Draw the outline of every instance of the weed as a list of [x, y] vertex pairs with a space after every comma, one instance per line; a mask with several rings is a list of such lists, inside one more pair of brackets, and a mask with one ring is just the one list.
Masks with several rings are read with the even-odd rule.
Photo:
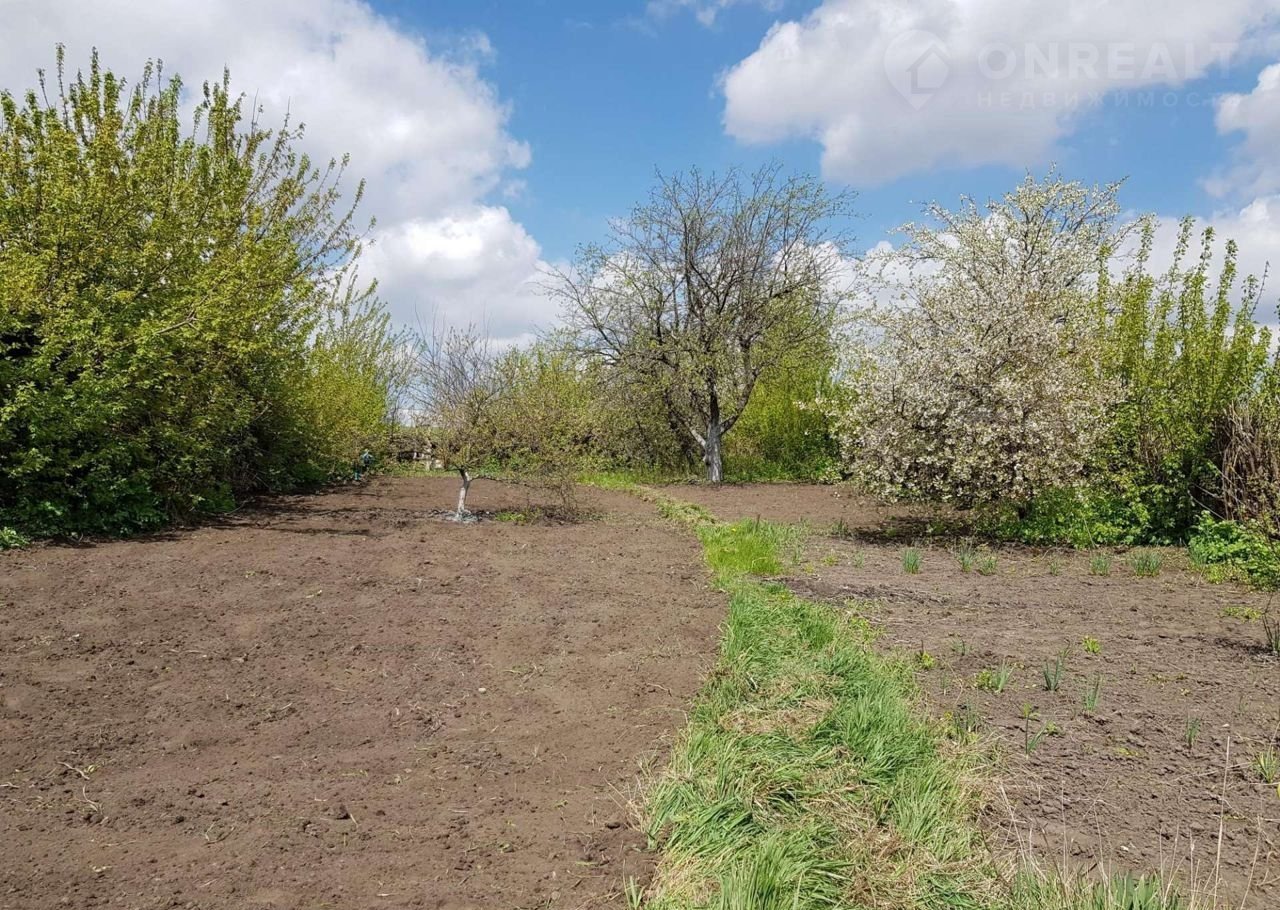
[[1139, 577], [1155, 577], [1160, 574], [1163, 564], [1163, 555], [1157, 550], [1137, 550], [1130, 555], [1129, 563], [1135, 575]]
[[1059, 655], [1052, 664], [1046, 664], [1043, 670], [1044, 691], [1055, 692], [1059, 690], [1065, 665], [1065, 661], [1063, 656]]
[[1090, 636], [1085, 636], [1082, 641], [1082, 647], [1085, 652], [1092, 655], [1096, 655], [1100, 654], [1101, 648], [1100, 642], [1097, 638]]
[[1267, 746], [1255, 755], [1252, 765], [1254, 770], [1264, 783], [1275, 784], [1280, 780], [1280, 758], [1274, 746]]
[[1265, 646], [1270, 653], [1280, 655], [1280, 618], [1268, 612], [1261, 617], [1264, 640]]
[[1002, 660], [998, 667], [981, 669], [975, 676], [975, 686], [980, 689], [997, 693], [1003, 692], [1013, 677], [1013, 667]]
[[998, 567], [997, 556], [990, 554], [986, 554], [979, 558], [976, 567], [978, 574], [985, 576], [990, 576], [996, 574]]
[[864, 567], [866, 558], [863, 552], [859, 551], [854, 553], [850, 558], [850, 564], [852, 567], [860, 569]]
[[1095, 576], [1106, 577], [1110, 575], [1112, 566], [1112, 557], [1107, 554], [1099, 553], [1094, 555], [1090, 558], [1089, 569], [1090, 574]]
[[1061, 560], [1053, 557], [1048, 564], [1048, 574], [1052, 576], [1060, 576], [1063, 568], [1063, 564]]
[[1024, 703], [1020, 710], [1020, 716], [1023, 720], [1024, 732], [1024, 750], [1027, 755], [1033, 754], [1046, 737], [1060, 731], [1053, 723], [1044, 724], [1035, 732], [1031, 733], [1031, 723], [1040, 719], [1035, 707], [1029, 703]]
[[919, 668], [923, 670], [930, 670], [934, 668], [936, 664], [935, 658], [926, 650], [922, 646], [916, 655], [916, 663]]
[[822, 566], [829, 567], [835, 566], [839, 564], [839, 556], [834, 553], [826, 553], [819, 561]]
[[966, 543], [957, 548], [955, 552], [955, 556], [962, 572], [968, 574], [972, 569], [976, 559], [976, 553], [972, 545]]
[[982, 724], [981, 715], [971, 703], [965, 703], [951, 718], [953, 732], [957, 739], [965, 740], [975, 735], [980, 731]]
[[1100, 673], [1096, 673], [1091, 679], [1088, 687], [1085, 692], [1083, 703], [1084, 710], [1088, 713], [1093, 713], [1096, 711], [1100, 698], [1102, 682], [1102, 677]]
[[965, 639], [961, 638], [952, 642], [951, 647], [952, 651], [960, 657], [966, 657], [970, 651], [970, 650]]
[[902, 555], [902, 563], [903, 571], [907, 574], [916, 575], [921, 571], [922, 557], [921, 551], [917, 548], [912, 547], [904, 551]]
[[853, 537], [853, 531], [845, 519], [841, 518], [832, 525], [831, 536], [841, 539], [847, 539]]
[[1198, 739], [1201, 727], [1201, 719], [1194, 717], [1189, 717], [1185, 720], [1183, 735], [1183, 741], [1188, 749], [1192, 749]]
[[0, 526], [0, 550], [21, 548], [29, 545], [31, 540], [17, 530], [7, 526]]
[[1256, 621], [1262, 618], [1263, 613], [1257, 609], [1245, 606], [1229, 605], [1222, 608], [1220, 615], [1224, 618], [1230, 618], [1239, 619], [1247, 622]]

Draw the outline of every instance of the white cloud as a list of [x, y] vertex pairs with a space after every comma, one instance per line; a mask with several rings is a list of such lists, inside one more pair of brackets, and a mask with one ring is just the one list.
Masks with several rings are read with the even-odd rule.
[[[304, 148], [321, 161], [350, 152], [352, 176], [368, 178], [363, 214], [377, 216], [379, 237], [410, 236], [416, 223], [505, 223], [508, 236], [524, 238], [523, 255], [536, 257], [536, 245], [504, 209], [483, 206], [488, 194], [519, 185], [510, 175], [529, 164], [530, 149], [507, 132], [508, 109], [481, 71], [493, 51], [484, 35], [472, 34], [433, 44], [377, 14], [362, 0], [207, 0], [201, 3], [159, 0], [142, 5], [126, 0], [4, 0], [5, 53], [0, 59], [0, 84], [14, 90], [33, 85], [37, 68], [52, 69], [54, 44], [64, 42], [71, 70], [86, 66], [92, 46], [98, 48], [105, 66], [134, 79], [147, 58], [162, 58], [167, 72], [181, 74], [189, 86], [218, 77], [229, 66], [234, 86], [265, 107], [265, 123], [277, 123], [286, 112], [307, 126]], [[456, 300], [490, 300], [495, 333], [515, 335], [530, 330], [535, 313], [524, 310], [531, 303], [519, 280], [504, 288], [494, 275], [515, 275], [505, 258], [513, 244], [494, 239], [501, 231], [489, 226], [485, 241], [456, 247], [454, 269], [438, 281], [431, 269], [417, 272], [417, 281], [404, 280], [405, 267], [393, 259], [373, 256], [362, 272], [382, 279], [395, 315], [409, 320], [420, 298], [456, 295]], [[474, 256], [464, 269], [457, 257]], [[447, 311], [462, 309], [451, 301]]]
[[408, 322], [440, 320], [453, 325], [474, 324], [485, 327], [503, 341], [527, 335], [536, 327], [549, 325], [557, 316], [556, 305], [541, 294], [539, 288], [545, 266], [538, 243], [500, 206], [475, 206], [441, 218], [407, 220], [385, 230], [380, 229], [366, 259], [380, 279], [382, 290], [390, 300], [416, 300], [417, 311], [402, 314]]
[[[1228, 61], [1263, 50], [1275, 39], [1280, 0], [1167, 0], [1157, 6], [1136, 0], [1112, 3], [1075, 0], [1054, 5], [1051, 14], [1042, 5], [1018, 0], [828, 0], [804, 19], [774, 25], [755, 52], [725, 73], [725, 129], [745, 142], [768, 142], [807, 136], [822, 143], [824, 174], [856, 184], [874, 184], [926, 169], [997, 164], [1025, 166], [1045, 161], [1058, 140], [1070, 132], [1080, 112], [1116, 91], [1182, 87]], [[1180, 96], [1174, 103], [1204, 100]]]
[[1276, 153], [1280, 144], [1280, 62], [1263, 69], [1254, 88], [1249, 94], [1227, 94], [1218, 101], [1216, 124], [1221, 133], [1243, 133], [1243, 140], [1237, 152], [1235, 165], [1207, 182], [1208, 188], [1217, 194], [1240, 192], [1263, 194], [1280, 190], [1280, 156]]

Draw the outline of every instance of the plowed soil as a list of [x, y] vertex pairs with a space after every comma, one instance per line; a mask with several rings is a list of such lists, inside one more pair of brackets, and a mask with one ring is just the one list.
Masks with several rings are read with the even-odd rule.
[[[626, 820], [625, 804], [641, 762], [663, 747], [713, 657], [723, 601], [708, 589], [696, 542], [657, 523], [651, 508], [625, 495], [589, 494], [601, 519], [577, 524], [448, 523], [434, 513], [452, 505], [456, 485], [447, 478], [386, 479], [320, 496], [287, 499], [213, 527], [85, 547], [45, 546], [0, 555], [0, 908], [430, 908], [626, 906], [621, 890], [629, 875], [644, 881], [652, 861]], [[525, 504], [523, 495], [494, 484], [476, 483], [471, 505], [489, 511]]]

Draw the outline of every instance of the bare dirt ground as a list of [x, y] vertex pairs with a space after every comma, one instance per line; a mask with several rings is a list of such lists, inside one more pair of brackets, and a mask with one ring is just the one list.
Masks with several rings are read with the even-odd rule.
[[[812, 530], [802, 571], [788, 582], [800, 593], [837, 603], [855, 599], [884, 629], [883, 643], [929, 657], [918, 674], [934, 715], [978, 723], [978, 732], [996, 742], [1002, 766], [990, 821], [994, 844], [1009, 853], [1030, 851], [1044, 862], [1113, 870], [1162, 871], [1180, 876], [1188, 889], [1210, 889], [1247, 907], [1280, 907], [1280, 791], [1262, 781], [1253, 764], [1256, 754], [1280, 740], [1280, 660], [1264, 651], [1258, 620], [1237, 618], [1269, 608], [1271, 597], [1229, 585], [1209, 585], [1185, 565], [1185, 556], [1170, 550], [1158, 578], [1136, 578], [1123, 553], [1115, 553], [1111, 576], [1093, 576], [1087, 554], [1000, 547], [992, 574], [964, 573], [947, 546], [924, 547], [921, 574], [904, 574], [901, 557], [920, 514], [876, 505], [833, 487], [791, 486], [732, 488], [672, 487], [668, 493], [702, 503], [721, 519], [751, 517], [807, 523]], [[976, 675], [1004, 664], [1014, 672], [1003, 693], [978, 688]], [[1046, 691], [1043, 670], [1066, 653], [1058, 691]], [[1096, 678], [1101, 689], [1096, 711], [1084, 710], [1084, 695]], [[835, 539], [827, 531], [843, 521], [853, 539]], [[1098, 640], [1096, 655], [1083, 648], [1086, 637]]]
[[[657, 524], [651, 508], [624, 495], [589, 494], [605, 518], [581, 524], [444, 523], [430, 514], [452, 504], [456, 485], [447, 478], [386, 479], [320, 496], [289, 498], [212, 527], [84, 547], [37, 547], [0, 556], [0, 908], [425, 908], [625, 906], [620, 890], [629, 874], [644, 881], [651, 864], [621, 805], [644, 757], [663, 748], [714, 655], [723, 599], [709, 591], [696, 543]], [[478, 482], [471, 504], [486, 511], [523, 504], [523, 495]]]

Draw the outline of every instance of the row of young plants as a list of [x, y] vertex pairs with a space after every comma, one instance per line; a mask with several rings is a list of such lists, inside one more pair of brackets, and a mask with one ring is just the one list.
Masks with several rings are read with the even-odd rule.
[[912, 661], [883, 655], [872, 646], [877, 632], [851, 603], [844, 610], [798, 597], [784, 586], [761, 578], [783, 571], [799, 550], [798, 529], [756, 521], [722, 524], [698, 507], [657, 497], [660, 512], [697, 533], [718, 586], [730, 597], [720, 655], [675, 744], [670, 762], [646, 783], [638, 816], [660, 858], [653, 882], [628, 888], [633, 906], [658, 908], [804, 908], [875, 907], [992, 910], [1170, 910], [1187, 906], [1172, 887], [1154, 878], [1121, 877], [1093, 883], [991, 855], [979, 827], [986, 759], [967, 738], [950, 735], [945, 724], [929, 720], [918, 705]]

